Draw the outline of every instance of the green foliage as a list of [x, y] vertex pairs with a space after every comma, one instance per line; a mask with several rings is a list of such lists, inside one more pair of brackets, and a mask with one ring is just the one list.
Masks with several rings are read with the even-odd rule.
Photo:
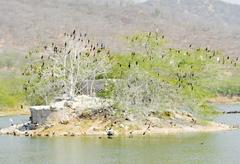
[[[239, 95], [239, 90], [240, 86], [239, 79], [239, 72], [240, 72], [238, 60], [237, 58], [224, 57], [220, 52], [211, 50], [207, 48], [201, 49], [203, 48], [194, 49], [190, 48], [187, 50], [168, 48], [165, 47], [166, 42], [163, 36], [159, 37], [159, 34], [155, 33], [150, 33], [146, 34], [134, 34], [133, 36], [127, 37], [128, 41], [132, 48], [132, 52], [127, 54], [120, 54], [112, 56], [112, 70], [108, 75], [109, 78], [120, 79], [127, 79], [137, 73], [135, 70], [139, 70], [142, 74], [146, 73], [146, 77], [145, 81], [152, 78], [161, 82], [161, 81], [175, 89], [177, 94], [176, 97], [180, 96], [184, 99], [185, 109], [190, 109], [198, 113], [206, 114], [207, 113], [215, 113], [215, 109], [206, 102], [209, 98], [213, 97], [217, 94], [232, 95]], [[171, 108], [174, 108], [173, 104]]]
[[107, 83], [104, 88], [104, 89], [98, 92], [97, 93], [97, 97], [106, 98], [111, 98], [113, 95], [115, 87], [113, 82], [110, 81], [108, 82]]
[[24, 100], [25, 96], [23, 90], [22, 91], [23, 79], [20, 77], [12, 77], [11, 76], [14, 76], [14, 74], [12, 73], [8, 75], [10, 76], [10, 77], [9, 77], [4, 76], [6, 77], [0, 76], [0, 109], [3, 108], [12, 108], [18, 105], [20, 106], [20, 104], [24, 103], [25, 99]]

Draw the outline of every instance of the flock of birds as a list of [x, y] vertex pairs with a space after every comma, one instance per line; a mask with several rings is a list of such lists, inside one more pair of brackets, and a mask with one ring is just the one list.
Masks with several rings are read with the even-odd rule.
[[[49, 61], [50, 60], [54, 58], [59, 58], [63, 60], [63, 56], [71, 56], [71, 60], [75, 60], [68, 63], [73, 63], [72, 67], [76, 67], [76, 61], [81, 59], [79, 58], [84, 55], [88, 57], [91, 55], [95, 57], [100, 53], [105, 54], [109, 57], [110, 57], [110, 50], [105, 48], [105, 45], [102, 43], [94, 43], [90, 41], [87, 36], [87, 33], [81, 33], [77, 34], [75, 29], [74, 31], [69, 34], [64, 32], [65, 43], [64, 41], [63, 45], [58, 46], [57, 44], [53, 43], [52, 44], [43, 46], [43, 51], [36, 50], [34, 51], [29, 52], [29, 54], [25, 57], [26, 59], [30, 58], [35, 54], [41, 58], [36, 60], [38, 62], [31, 63], [28, 68], [26, 68], [22, 75], [26, 75], [28, 76], [33, 74], [37, 74], [39, 79], [43, 79], [44, 73], [49, 72], [51, 69], [51, 73], [47, 75], [50, 76], [54, 79], [50, 82], [55, 82], [54, 80], [55, 74], [52, 70], [53, 67]], [[32, 86], [31, 84], [31, 80], [28, 80], [26, 85], [24, 85], [24, 89], [25, 91], [29, 90], [27, 86]], [[96, 61], [100, 59], [95, 58], [92, 62], [98, 62]], [[61, 66], [62, 71], [64, 69], [69, 70]], [[65, 88], [65, 84], [60, 87]], [[78, 53], [76, 55], [76, 51], [77, 49]], [[39, 68], [39, 65], [41, 69], [37, 69]], [[35, 90], [32, 91], [35, 93]], [[64, 61], [60, 61], [58, 62], [62, 62]]]
[[[221, 56], [218, 51], [213, 51], [208, 48], [202, 49], [203, 48], [192, 49], [193, 45], [191, 43], [189, 46], [190, 50], [189, 51], [170, 48], [168, 49], [166, 53], [160, 55], [156, 52], [151, 53], [147, 52], [147, 57], [142, 58], [142, 61], [143, 65], [145, 62], [153, 63], [151, 66], [151, 70], [156, 60], [160, 60], [163, 59], [165, 63], [166, 62], [165, 57], [167, 60], [171, 60], [171, 56], [172, 54], [176, 54], [178, 55], [177, 60], [193, 60], [191, 59], [198, 60], [203, 60], [206, 62], [204, 63], [213, 62], [217, 62], [218, 64], [227, 65], [232, 65], [236, 68], [239, 62], [239, 57]], [[181, 62], [183, 63], [177, 61], [176, 63], [178, 63], [173, 67], [176, 67], [178, 71], [174, 73], [174, 78], [176, 79], [176, 83], [179, 89], [180, 88], [185, 88], [186, 86], [190, 87], [191, 90], [194, 90], [194, 79], [197, 75], [199, 73], [195, 70], [194, 70], [196, 66], [194, 64], [189, 64], [189, 66], [188, 70], [184, 70], [180, 67], [184, 67], [184, 62]], [[149, 32], [148, 34], [144, 34], [139, 36], [127, 37], [128, 40], [133, 43], [138, 43], [139, 42], [145, 46], [153, 44], [150, 42], [152, 42], [158, 46], [158, 41], [165, 39], [165, 37], [163, 34], [162, 36], [157, 33], [155, 33]], [[130, 70], [132, 64], [136, 65], [137, 66], [142, 63], [139, 60], [135, 60], [137, 61], [129, 61], [129, 62], [127, 66]], [[131, 55], [133, 60], [136, 55], [136, 52], [132, 52]], [[119, 67], [121, 67], [125, 64], [121, 63], [117, 63]], [[157, 76], [161, 76], [159, 72], [157, 72]], [[182, 56], [186, 56], [185, 57], [181, 59]], [[141, 43], [144, 42], [146, 43]]]
[[[156, 76], [160, 79], [162, 78], [161, 72], [155, 71], [154, 70], [157, 65], [154, 65], [157, 59], [163, 62], [169, 62], [172, 54], [179, 56], [178, 59], [181, 59], [181, 56], [184, 56], [183, 60], [191, 60], [197, 56], [196, 60], [202, 60], [198, 57], [202, 55], [206, 62], [213, 61], [219, 64], [230, 64], [236, 67], [239, 61], [239, 57], [220, 56], [217, 51], [213, 51], [208, 48], [203, 49], [199, 48], [197, 49], [192, 49], [192, 44], [189, 45], [190, 50], [189, 51], [170, 48], [165, 51], [166, 53], [160, 55], [154, 51], [151, 51], [154, 53], [149, 53], [145, 54], [142, 58], [137, 57], [138, 53], [134, 51], [132, 52], [129, 60], [122, 62], [118, 61], [116, 64], [121, 73], [121, 79], [124, 72], [136, 67], [140, 67], [146, 63], [150, 64], [150, 71], [155, 72]], [[53, 55], [71, 55], [76, 52], [73, 52], [74, 46], [80, 46], [81, 50], [74, 56], [76, 58], [73, 60], [80, 60], [80, 55], [86, 55], [88, 58], [90, 55], [94, 57], [102, 52], [108, 56], [111, 60], [114, 55], [110, 55], [110, 50], [106, 49], [103, 43], [94, 43], [89, 40], [86, 33], [81, 33], [77, 34], [76, 30], [72, 30], [74, 31], [69, 34], [64, 32], [65, 41], [62, 46], [57, 46], [57, 44], [53, 43], [49, 46], [45, 45], [43, 53], [40, 57], [41, 65], [42, 70], [48, 69], [52, 70], [50, 65], [44, 63]], [[198, 75], [198, 73], [195, 69], [194, 63], [189, 65], [187, 70], [182, 69], [184, 63], [178, 62], [174, 65], [176, 71], [168, 74], [169, 78], [174, 79], [175, 83], [174, 83], [179, 89], [188, 88], [193, 91], [195, 87], [195, 83]], [[139, 35], [132, 37], [127, 37], [132, 43], [145, 41], [144, 46], [149, 45], [153, 43], [157, 45], [161, 41], [165, 39], [165, 35], [160, 35], [156, 33], [149, 32], [149, 33], [143, 35]], [[35, 65], [31, 64], [28, 70], [28, 72], [30, 68], [30, 72], [34, 72]], [[37, 72], [40, 79], [41, 79], [43, 75], [42, 71]], [[163, 79], [162, 83], [169, 82], [168, 79]], [[54, 72], [51, 72], [50, 76], [55, 77]], [[28, 91], [27, 90], [27, 85], [25, 85], [24, 90]], [[27, 84], [29, 84], [32, 82], [28, 79]], [[128, 88], [131, 89], [131, 84], [128, 84]], [[49, 51], [53, 53], [44, 53]], [[63, 88], [66, 86], [62, 85], [61, 87]], [[24, 76], [27, 73], [23, 73]], [[91, 61], [95, 62], [96, 60]], [[32, 91], [35, 93], [35, 90]]]

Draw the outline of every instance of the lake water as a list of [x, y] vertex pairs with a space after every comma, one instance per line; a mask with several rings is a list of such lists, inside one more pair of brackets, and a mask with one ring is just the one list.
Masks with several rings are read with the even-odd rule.
[[[6, 136], [0, 136], [0, 164], [6, 164], [10, 163], [17, 164], [61, 164], [65, 163], [72, 164], [84, 164], [88, 163], [99, 164], [113, 164], [117, 163], [121, 164], [144, 163], [148, 164], [169, 163], [210, 163], [223, 163], [227, 164], [236, 163], [240, 163], [240, 130], [210, 133], [198, 133], [170, 135], [164, 135], [149, 137], [137, 137], [133, 138], [121, 137], [111, 139], [94, 137], [69, 137], [37, 138]], [[216, 119], [216, 120], [232, 124], [239, 123], [240, 115], [226, 115]], [[220, 106], [218, 107], [224, 110], [240, 109], [240, 105], [236, 106]], [[9, 122], [9, 118], [0, 118], [0, 125], [4, 120]], [[25, 118], [20, 116], [20, 121]], [[15, 118], [16, 123], [19, 118]]]

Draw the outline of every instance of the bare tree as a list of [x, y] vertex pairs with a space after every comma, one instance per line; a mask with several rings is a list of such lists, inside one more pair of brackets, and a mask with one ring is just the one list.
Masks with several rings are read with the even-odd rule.
[[183, 101], [180, 96], [177, 92], [175, 88], [169, 85], [163, 81], [159, 79], [153, 77], [147, 72], [140, 70], [137, 67], [133, 69], [125, 79], [119, 80], [116, 84], [115, 92], [114, 97], [115, 102], [117, 102], [119, 106], [129, 113], [134, 113], [134, 114], [138, 113], [144, 115], [142, 116], [146, 116], [152, 111], [177, 110], [183, 109]]
[[[104, 79], [105, 75], [111, 67], [109, 60], [110, 54], [109, 50], [105, 49], [104, 44], [94, 43], [88, 39], [87, 34], [78, 33], [74, 30], [71, 34], [64, 33], [64, 38], [63, 43], [57, 44], [53, 43], [49, 45], [29, 53], [28, 57], [26, 58], [31, 59], [29, 66], [25, 70], [23, 74], [28, 76], [28, 80], [24, 87], [24, 88], [29, 94], [29, 96], [38, 95], [45, 99], [45, 102], [48, 103], [48, 98], [55, 96], [58, 94], [66, 94], [72, 98], [78, 94], [85, 94], [94, 95], [94, 86], [95, 80], [100, 78]], [[84, 93], [83, 90], [87, 91], [87, 93]]]

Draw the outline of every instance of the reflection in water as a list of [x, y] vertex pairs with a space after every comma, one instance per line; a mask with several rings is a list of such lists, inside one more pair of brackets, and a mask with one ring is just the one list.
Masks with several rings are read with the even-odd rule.
[[[222, 115], [216, 118], [215, 121], [226, 124], [231, 125], [240, 125], [240, 114], [226, 114]], [[219, 110], [227, 112], [232, 111], [240, 111], [240, 105], [238, 104], [234, 104], [236, 105], [216, 105]]]
[[[111, 139], [94, 137], [70, 137], [34, 138], [24, 137], [2, 136], [0, 138], [0, 163], [8, 163], [29, 164], [33, 163], [38, 164], [55, 163], [59, 164], [66, 163], [70, 164], [85, 163], [104, 163], [108, 164], [117, 163], [123, 164], [134, 163], [182, 163], [238, 163], [240, 160], [240, 139], [239, 141], [240, 131], [236, 130], [237, 131], [232, 131], [212, 133], [195, 133], [172, 135], [164, 135], [148, 137], [149, 136], [129, 138], [120, 137]], [[0, 118], [0, 122], [4, 119]]]
[[0, 163], [34, 163], [38, 164], [43, 163], [204, 163], [224, 163], [222, 162], [233, 163], [240, 159], [240, 157], [236, 154], [240, 154], [240, 148], [239, 150], [240, 141], [238, 140], [240, 132], [236, 132], [216, 133], [188, 134], [148, 137], [122, 138], [116, 138], [110, 139], [104, 138], [100, 139], [96, 137], [75, 137], [71, 138], [67, 137], [43, 138], [36, 138], [16, 137], [4, 136], [0, 138]]

